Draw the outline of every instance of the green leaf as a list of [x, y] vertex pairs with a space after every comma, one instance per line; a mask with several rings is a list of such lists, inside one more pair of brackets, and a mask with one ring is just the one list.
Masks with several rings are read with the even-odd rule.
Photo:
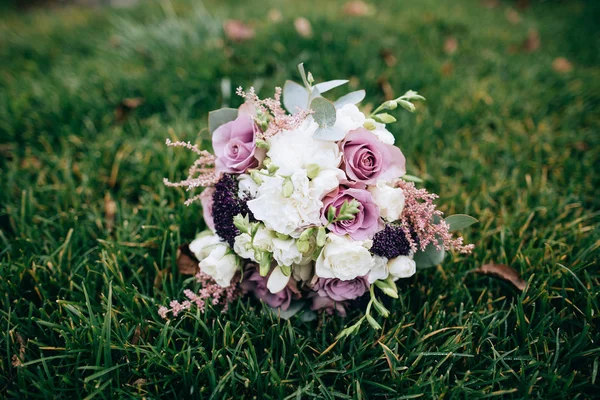
[[415, 253], [414, 260], [418, 269], [423, 269], [432, 267], [440, 264], [443, 260], [445, 255], [445, 251], [437, 249], [434, 244], [429, 244], [424, 251], [419, 251]]
[[396, 120], [392, 115], [385, 113], [379, 113], [381, 114], [374, 115], [373, 118], [375, 121], [386, 124], [392, 123], [397, 121]]
[[320, 83], [314, 86], [318, 89], [319, 93], [324, 93], [332, 89], [343, 85], [347, 83], [349, 81], [347, 80], [333, 80], [321, 83]]
[[475, 218], [465, 214], [458, 214], [452, 215], [443, 220], [450, 226], [449, 231], [457, 231], [468, 227], [480, 221]]
[[283, 105], [290, 113], [294, 114], [298, 112], [298, 108], [302, 110], [307, 108], [308, 104], [309, 94], [306, 88], [299, 84], [293, 81], [287, 80], [284, 85], [283, 90]]
[[354, 91], [347, 94], [341, 97], [337, 100], [336, 100], [334, 104], [336, 108], [340, 108], [348, 104], [355, 104], [359, 103], [365, 98], [366, 94], [365, 90], [357, 90], [359, 91]]
[[300, 311], [301, 311], [305, 304], [304, 301], [299, 300], [297, 301], [292, 301], [289, 306], [287, 310], [283, 310], [280, 308], [274, 308], [267, 306], [266, 308], [276, 316], [282, 319], [287, 320], [289, 319]]
[[238, 110], [231, 108], [224, 108], [209, 112], [208, 120], [209, 126], [209, 130], [211, 134], [220, 126], [228, 122], [232, 121], [236, 119], [238, 115]]

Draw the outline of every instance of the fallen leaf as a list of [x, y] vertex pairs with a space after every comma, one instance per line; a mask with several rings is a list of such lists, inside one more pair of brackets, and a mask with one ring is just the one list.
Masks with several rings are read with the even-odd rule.
[[141, 327], [138, 323], [135, 330], [131, 341], [131, 345], [136, 346], [140, 338], [141, 334]]
[[511, 8], [510, 8], [506, 10], [505, 14], [506, 18], [509, 22], [513, 24], [517, 24], [521, 22], [521, 17], [519, 13], [515, 10]]
[[499, 0], [482, 0], [481, 3], [484, 7], [492, 9], [492, 8], [496, 8], [499, 6], [500, 2]]
[[523, 51], [530, 52], [534, 52], [538, 50], [540, 48], [541, 42], [539, 34], [536, 30], [532, 29], [530, 29], [527, 37], [523, 43], [521, 47]]
[[444, 43], [443, 49], [446, 54], [451, 55], [455, 53], [458, 49], [458, 42], [456, 38], [451, 36], [447, 37]]
[[303, 17], [300, 17], [295, 19], [294, 24], [296, 30], [299, 35], [305, 38], [310, 38], [312, 35], [312, 27], [310, 21]]
[[552, 64], [552, 68], [557, 72], [562, 73], [567, 73], [571, 71], [572, 71], [573, 67], [571, 62], [567, 59], [563, 57], [559, 57], [554, 60]]
[[255, 33], [254, 29], [243, 22], [239, 20], [226, 20], [223, 24], [224, 33], [227, 38], [233, 41], [240, 42], [249, 40], [255, 37]]
[[276, 23], [281, 22], [283, 18], [282, 14], [279, 10], [275, 9], [270, 9], [268, 13], [268, 19], [272, 22]]
[[198, 261], [194, 255], [189, 248], [189, 244], [184, 244], [179, 247], [177, 253], [176, 264], [179, 272], [184, 275], [194, 275], [198, 272], [199, 268]]
[[17, 332], [16, 331], [15, 338], [16, 336], [16, 341], [19, 345], [19, 352], [17, 356], [17, 354], [13, 354], [12, 359], [12, 365], [15, 367], [21, 367], [25, 358], [25, 353], [26, 349], [25, 344], [26, 342], [24, 338]]
[[454, 71], [454, 66], [452, 62], [445, 62], [440, 68], [441, 74], [446, 77], [452, 75]]
[[359, 17], [368, 15], [373, 13], [372, 7], [368, 4], [362, 1], [350, 1], [345, 4], [343, 8], [343, 12], [345, 15]]
[[385, 101], [386, 100], [391, 100], [395, 98], [394, 90], [389, 82], [386, 78], [379, 78], [378, 82], [384, 94]]
[[116, 107], [115, 112], [115, 117], [116, 121], [120, 123], [125, 121], [131, 111], [142, 105], [145, 99], [138, 97], [135, 98], [126, 98], [122, 100], [120, 104]]
[[116, 202], [112, 198], [109, 192], [106, 192], [104, 198], [105, 227], [109, 232], [113, 230], [115, 220], [115, 216], [117, 208]]
[[502, 279], [511, 283], [518, 289], [522, 291], [526, 288], [526, 282], [522, 279], [517, 271], [511, 267], [507, 265], [503, 264], [485, 264], [479, 268], [475, 269], [470, 272], [486, 275], [490, 275]]
[[392, 67], [397, 64], [397, 59], [394, 55], [391, 49], [383, 49], [380, 51], [380, 55], [388, 67]]

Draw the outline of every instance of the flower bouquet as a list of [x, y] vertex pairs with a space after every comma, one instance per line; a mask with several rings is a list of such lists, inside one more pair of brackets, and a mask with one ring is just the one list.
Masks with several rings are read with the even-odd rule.
[[174, 183], [165, 179], [165, 185], [193, 189], [204, 186], [204, 191], [186, 201], [188, 205], [200, 200], [207, 229], [188, 245], [198, 262], [197, 280], [202, 284], [199, 292], [185, 290], [186, 301], [172, 301], [169, 308], [161, 307], [158, 312], [165, 319], [195, 305], [204, 311], [207, 303], [227, 305], [239, 296], [252, 294], [285, 319], [302, 310], [303, 318], [312, 318], [317, 311], [344, 316], [355, 299], [370, 295], [363, 317], [339, 334], [345, 336], [355, 332], [365, 320], [377, 330], [381, 327], [372, 315], [373, 311], [384, 317], [390, 314], [377, 295], [398, 298], [397, 279], [411, 277], [418, 269], [440, 264], [447, 249], [470, 254], [474, 245], [464, 245], [462, 238], [453, 236], [452, 231], [471, 225], [477, 220], [464, 214], [444, 218], [434, 203], [437, 196], [414, 186], [418, 178], [406, 174], [404, 154], [394, 144], [394, 137], [385, 127], [396, 119], [385, 111], [401, 108], [415, 112], [414, 101], [425, 100], [417, 92], [409, 91], [399, 98], [385, 102], [367, 116], [355, 106], [365, 98], [365, 90], [351, 92], [334, 101], [327, 100], [323, 94], [348, 82], [344, 79], [317, 83], [299, 64], [303, 85], [288, 80], [282, 89], [277, 87], [273, 98], [260, 99], [252, 88], [245, 93], [240, 87], [236, 92], [246, 100], [239, 109], [221, 109], [208, 114], [214, 155], [190, 143], [167, 141], [167, 145], [186, 147], [199, 155], [185, 180]]

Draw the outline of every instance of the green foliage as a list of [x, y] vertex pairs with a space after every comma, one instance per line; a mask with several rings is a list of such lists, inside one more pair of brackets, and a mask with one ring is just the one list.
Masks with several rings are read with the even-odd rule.
[[[344, 1], [248, 3], [230, 0], [206, 2], [207, 11], [188, 1], [143, 3], [135, 9], [62, 8], [4, 12], [0, 18], [0, 356], [0, 397], [15, 398], [357, 398], [593, 398], [599, 392], [599, 250], [600, 80], [597, 23], [600, 6], [594, 2], [534, 2], [515, 25], [505, 18], [510, 2], [489, 9], [474, 1], [374, 2], [376, 14], [355, 19], [341, 14]], [[296, 65], [303, 61], [318, 82], [334, 78], [352, 78], [346, 87], [331, 90], [333, 99], [352, 90], [367, 89], [364, 104], [383, 104], [382, 82], [397, 90], [413, 88], [429, 100], [415, 103], [416, 113], [394, 112], [397, 122], [389, 126], [407, 159], [409, 172], [424, 179], [423, 185], [442, 196], [439, 201], [445, 214], [466, 213], [481, 221], [463, 232], [477, 246], [473, 256], [449, 255], [442, 266], [420, 271], [413, 278], [398, 281], [398, 300], [378, 294], [389, 318], [371, 314], [381, 331], [362, 323], [351, 337], [335, 342], [336, 335], [360, 317], [356, 311], [344, 319], [321, 315], [315, 322], [301, 316], [284, 322], [251, 299], [234, 304], [225, 315], [211, 308], [204, 316], [193, 311], [166, 322], [157, 315], [158, 306], [182, 297], [182, 289], [195, 284], [178, 273], [174, 262], [179, 244], [190, 241], [203, 227], [199, 206], [183, 206], [190, 193], [162, 186], [162, 177], [175, 181], [184, 176], [194, 157], [189, 151], [165, 147], [165, 139], [190, 141], [209, 148], [207, 114], [227, 101], [220, 79], [227, 76], [234, 86], [248, 87], [263, 78], [262, 95], [272, 95], [271, 88], [297, 76]], [[525, 293], [517, 293], [511, 284], [467, 272], [487, 262], [511, 264], [529, 282]], [[257, 36], [249, 42], [231, 43], [213, 25], [226, 18], [241, 18], [254, 24]], [[145, 101], [118, 123], [114, 111], [125, 98], [141, 97]], [[538, 29], [542, 46], [534, 54], [518, 50], [530, 29]], [[301, 38], [294, 30], [293, 19], [302, 15], [312, 22], [313, 38]], [[567, 74], [553, 70], [552, 61], [565, 56], [574, 66]], [[457, 39], [458, 51], [446, 55], [442, 46], [449, 35]], [[282, 23], [269, 22], [265, 15], [274, 6], [284, 14]], [[397, 62], [382, 60], [381, 54], [393, 54]], [[229, 106], [236, 107], [242, 101], [234, 96]]]

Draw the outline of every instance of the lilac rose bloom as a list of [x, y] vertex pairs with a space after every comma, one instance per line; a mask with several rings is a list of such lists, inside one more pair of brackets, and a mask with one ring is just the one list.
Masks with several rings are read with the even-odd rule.
[[213, 195], [215, 191], [215, 187], [208, 187], [203, 190], [200, 196], [200, 201], [202, 206], [203, 214], [203, 218], [208, 228], [214, 232], [215, 232], [215, 225], [213, 217], [213, 206], [214, 202], [213, 199]]
[[379, 209], [374, 201], [370, 192], [364, 189], [348, 188], [341, 187], [336, 191], [332, 192], [323, 199], [323, 207], [321, 213], [321, 220], [326, 226], [328, 222], [327, 215], [330, 207], [335, 207], [337, 217], [343, 203], [357, 200], [359, 204], [359, 212], [355, 214], [353, 219], [338, 221], [329, 225], [327, 229], [339, 235], [349, 234], [355, 240], [359, 240], [372, 239], [375, 233], [379, 231], [382, 226], [380, 219], [380, 214]]
[[212, 137], [212, 141], [214, 152], [217, 157], [215, 167], [217, 173], [233, 173], [237, 174], [246, 172], [250, 168], [254, 168], [258, 166], [264, 152], [256, 148], [256, 133], [258, 129], [252, 117], [247, 114], [241, 114], [236, 119], [218, 127], [214, 132]]
[[333, 315], [336, 311], [339, 316], [346, 317], [346, 312], [344, 302], [337, 302], [327, 297], [323, 297], [316, 295], [312, 298], [311, 310], [316, 311], [324, 311], [330, 315]]
[[359, 128], [348, 133], [346, 137], [342, 142], [340, 146], [344, 156], [344, 168], [347, 175], [350, 180], [362, 182], [369, 185], [375, 184], [379, 180], [390, 181], [398, 178], [406, 173], [405, 164], [405, 158], [399, 148], [392, 145], [383, 143], [370, 131], [364, 128]]
[[284, 311], [288, 309], [292, 300], [299, 298], [299, 293], [296, 287], [296, 283], [292, 278], [286, 287], [278, 293], [274, 294], [269, 291], [267, 287], [268, 276], [264, 277], [260, 276], [257, 265], [251, 264], [245, 269], [244, 277], [240, 285], [245, 292], [252, 292], [256, 297], [264, 302], [272, 308], [280, 308]]
[[369, 288], [368, 276], [362, 276], [354, 279], [345, 281], [336, 278], [328, 279], [319, 279], [313, 288], [321, 297], [327, 297], [337, 302], [356, 299], [364, 294]]

